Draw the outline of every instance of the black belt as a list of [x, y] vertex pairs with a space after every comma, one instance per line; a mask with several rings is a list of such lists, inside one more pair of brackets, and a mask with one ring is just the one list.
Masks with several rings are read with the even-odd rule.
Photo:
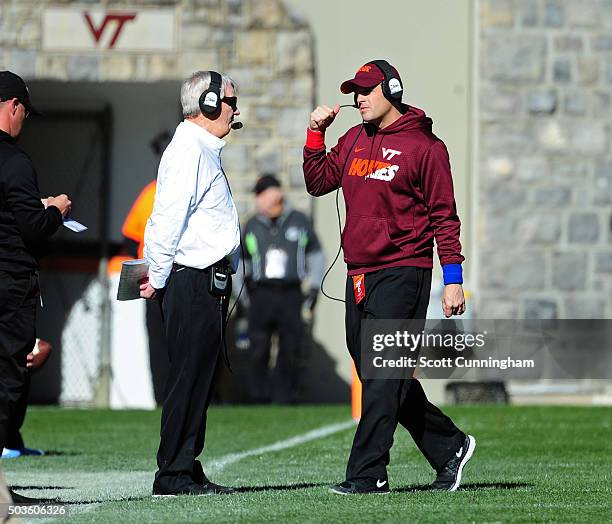
[[186, 269], [194, 271], [206, 273], [210, 271], [210, 266], [205, 268], [195, 268], [175, 263], [173, 263], [172, 268], [172, 272], [175, 272]]
[[183, 269], [187, 269], [199, 272], [205, 273], [210, 272], [210, 268], [214, 266], [230, 267], [230, 263], [226, 259], [222, 259], [222, 260], [211, 265], [205, 268], [194, 268], [189, 266], [185, 266], [177, 263], [173, 263], [172, 268], [172, 273]]

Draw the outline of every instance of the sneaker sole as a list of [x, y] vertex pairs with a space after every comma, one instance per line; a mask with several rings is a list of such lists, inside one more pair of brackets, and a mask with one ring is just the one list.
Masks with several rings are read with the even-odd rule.
[[470, 435], [468, 435], [469, 444], [468, 449], [464, 457], [459, 466], [457, 477], [455, 481], [451, 487], [448, 491], [453, 492], [457, 490], [461, 483], [462, 473], [463, 469], [467, 463], [471, 458], [475, 449], [476, 441], [474, 437]]
[[168, 498], [182, 496], [195, 496], [199, 497], [214, 496], [218, 496], [231, 495], [237, 493], [235, 492], [214, 493], [196, 493], [195, 494], [189, 493], [179, 494], [181, 495], [175, 494], [153, 494], [152, 497], [155, 498]]
[[175, 494], [153, 494], [152, 497], [155, 498], [175, 498], [179, 496], [196, 497], [206, 497], [215, 495], [219, 495], [218, 494], [212, 493], [184, 493], [179, 495]]
[[361, 493], [357, 492], [353, 492], [339, 491], [332, 488], [329, 488], [329, 493], [346, 496], [351, 495], [369, 495], [373, 494], [378, 495], [386, 495], [390, 494], [390, 490], [388, 491], [379, 491], [363, 492]]

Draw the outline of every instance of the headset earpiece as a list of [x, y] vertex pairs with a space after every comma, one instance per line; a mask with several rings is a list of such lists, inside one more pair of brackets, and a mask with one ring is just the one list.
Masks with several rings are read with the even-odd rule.
[[391, 102], [400, 102], [403, 94], [403, 86], [401, 80], [387, 61], [383, 60], [373, 60], [372, 63], [384, 74], [384, 80], [382, 84], [382, 91], [385, 97]]
[[202, 113], [206, 115], [212, 115], [220, 109], [221, 105], [221, 96], [222, 78], [220, 74], [214, 71], [210, 71], [211, 78], [209, 87], [199, 96], [199, 107]]

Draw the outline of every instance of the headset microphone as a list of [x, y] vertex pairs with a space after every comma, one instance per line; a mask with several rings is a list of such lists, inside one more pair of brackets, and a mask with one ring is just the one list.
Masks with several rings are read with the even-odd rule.
[[356, 103], [354, 104], [348, 104], [338, 106], [341, 108], [346, 107], [358, 108], [359, 107]]
[[235, 122], [231, 124], [231, 128], [234, 130], [238, 130], [242, 128], [243, 127], [243, 123], [241, 122]]

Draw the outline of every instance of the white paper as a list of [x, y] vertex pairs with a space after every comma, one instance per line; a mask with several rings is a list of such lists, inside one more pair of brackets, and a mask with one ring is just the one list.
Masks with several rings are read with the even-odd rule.
[[64, 218], [63, 221], [63, 225], [69, 229], [73, 231], [78, 233], [84, 231], [88, 229], [86, 226], [72, 219], [68, 218]]
[[117, 294], [117, 300], [132, 300], [140, 298], [140, 285], [147, 276], [148, 274], [149, 267], [144, 259], [140, 259], [136, 260], [123, 261], [122, 266]]

